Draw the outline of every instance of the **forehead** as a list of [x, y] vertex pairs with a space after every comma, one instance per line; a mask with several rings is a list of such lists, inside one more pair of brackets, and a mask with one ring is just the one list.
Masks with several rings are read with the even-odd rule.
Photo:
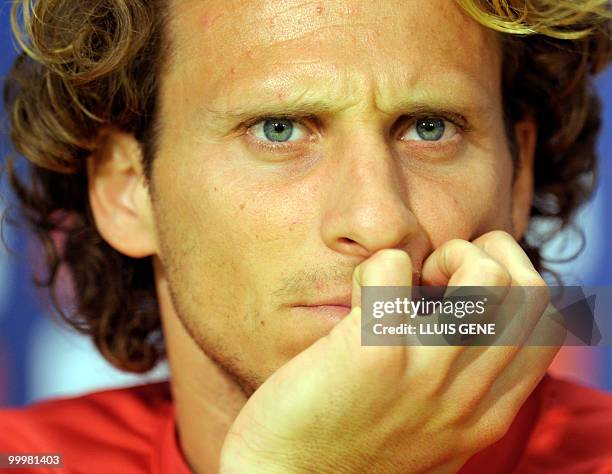
[[426, 98], [435, 88], [449, 96], [483, 99], [498, 91], [501, 55], [497, 34], [479, 25], [451, 0], [351, 0], [310, 2], [297, 0], [268, 1], [264, 0], [171, 0], [167, 30], [171, 45], [168, 73], [172, 89], [186, 87], [203, 100], [240, 103], [251, 98], [280, 99], [295, 92], [299, 95], [323, 93], [331, 100], [358, 102], [365, 94], [370, 95], [383, 108], [407, 91]]

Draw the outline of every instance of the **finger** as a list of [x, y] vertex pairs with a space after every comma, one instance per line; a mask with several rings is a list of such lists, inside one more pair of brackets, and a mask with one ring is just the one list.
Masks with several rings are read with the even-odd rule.
[[[495, 297], [489, 300], [499, 302], [496, 319], [497, 324], [504, 334], [497, 344], [521, 345], [529, 335], [550, 301], [550, 293], [544, 280], [536, 271], [526, 254], [512, 236], [502, 231], [494, 231], [481, 236], [472, 243], [458, 239], [449, 241], [437, 249], [428, 259], [424, 266], [423, 274], [426, 282], [446, 284], [450, 286], [495, 286]], [[506, 290], [511, 286], [520, 287], [520, 289]]]
[[510, 274], [513, 285], [526, 286], [544, 286], [547, 284], [536, 270], [532, 262], [516, 240], [509, 234], [503, 231], [493, 231], [485, 234], [474, 240], [473, 244], [504, 266]]
[[[350, 347], [361, 344], [362, 313], [361, 308], [361, 289], [365, 286], [412, 286], [412, 261], [406, 252], [395, 249], [382, 249], [357, 266], [353, 272], [352, 279], [351, 312], [333, 328], [327, 338], [334, 339], [339, 338], [347, 342]], [[368, 325], [368, 321], [362, 323]]]
[[[488, 347], [476, 354], [470, 349], [459, 359], [454, 368], [458, 375], [453, 388], [453, 399], [462, 399], [462, 404], [477, 407], [485, 397], [508, 397], [516, 402], [526, 399], [527, 390], [535, 385], [548, 366], [556, 350], [554, 347], [542, 348], [541, 355], [533, 360], [533, 366], [529, 366], [529, 359], [539, 352], [525, 346], [540, 340], [550, 344], [560, 325], [544, 315], [550, 299], [548, 288], [519, 244], [509, 234], [499, 231], [494, 231], [480, 237], [472, 243], [509, 269], [513, 287], [507, 295], [496, 316], [496, 322], [508, 322], [501, 337], [495, 344], [508, 344], [508, 346]], [[479, 377], [478, 388], [467, 393], [464, 388]], [[506, 395], [513, 384], [517, 384], [516, 395]], [[530, 377], [528, 373], [536, 373], [536, 378]], [[494, 403], [482, 401], [483, 405]], [[526, 380], [519, 379], [525, 375]], [[500, 390], [500, 386], [506, 387]]]
[[[552, 327], [553, 321], [542, 318], [538, 324], [530, 339], [491, 387], [491, 389], [474, 415], [474, 419], [479, 420], [480, 426], [494, 426], [500, 423], [510, 425], [525, 402], [541, 380], [555, 357], [565, 336], [565, 329], [559, 325]], [[543, 346], [533, 346], [531, 340], [540, 340], [544, 336], [550, 342], [552, 330], [559, 345]]]
[[537, 271], [527, 255], [514, 238], [508, 233], [501, 231], [491, 231], [474, 240], [473, 244], [477, 246], [508, 269], [513, 287], [498, 316], [510, 325], [506, 329], [506, 343], [521, 345], [531, 334], [550, 303], [550, 292], [546, 283]]
[[[405, 346], [378, 346], [368, 347], [366, 352], [360, 352], [360, 356], [353, 356], [353, 361], [363, 366], [368, 365], [373, 368], [372, 373], [379, 372], [381, 367], [385, 367], [385, 374], [390, 375], [390, 368], [398, 368], [397, 376], [403, 375], [408, 363], [410, 370], [411, 376], [422, 380], [422, 390], [426, 386], [430, 393], [434, 393], [442, 384], [453, 362], [464, 349], [460, 346], [447, 347], [425, 346], [420, 346], [417, 337], [405, 335]], [[353, 308], [359, 308], [360, 298], [356, 297], [363, 287], [384, 286], [395, 286], [412, 287], [412, 264], [408, 254], [401, 250], [382, 250], [357, 267], [353, 275]], [[361, 319], [361, 327], [368, 327], [369, 321], [365, 320], [366, 315], [361, 312], [349, 315], [353, 322], [344, 320], [339, 324], [348, 326], [352, 324], [353, 331], [357, 326], [356, 319], [358, 315]], [[421, 374], [417, 378], [414, 374]]]
[[[467, 348], [452, 368], [452, 373], [444, 387], [447, 403], [458, 405], [464, 408], [459, 417], [465, 419], [475, 412], [483, 413], [484, 407], [489, 407], [496, 403], [498, 397], [506, 410], [518, 408], [544, 373], [558, 350], [557, 344], [561, 344], [565, 337], [565, 328], [552, 318], [544, 315], [535, 319], [535, 328], [528, 328], [526, 336], [514, 334], [510, 337], [512, 345], [501, 345]], [[538, 343], [548, 344], [543, 347], [533, 346]], [[516, 317], [525, 319], [524, 314]]]
[[408, 254], [404, 251], [397, 249], [382, 249], [356, 267], [353, 273], [352, 282], [352, 294], [351, 303], [352, 307], [361, 306], [361, 288], [364, 286], [401, 286], [412, 287], [412, 263]]
[[[512, 282], [509, 272], [501, 263], [493, 258], [481, 248], [465, 240], [455, 239], [447, 242], [434, 251], [423, 264], [422, 281], [431, 285], [446, 285], [450, 287], [463, 287], [467, 286], [492, 287], [487, 311], [482, 318], [494, 318], [492, 312], [503, 303]], [[475, 409], [487, 392], [497, 376], [511, 361], [518, 349], [514, 347], [477, 347], [466, 347], [453, 362], [441, 390], [456, 407], [465, 407], [456, 411], [458, 417]]]
[[[566, 328], [554, 319], [546, 316], [540, 318], [524, 345], [493, 386], [490, 395], [491, 399], [501, 398], [507, 393], [515, 397], [515, 401], [520, 405], [543, 376], [566, 338], [567, 332]], [[549, 306], [549, 311], [554, 313], [555, 309]], [[521, 387], [524, 382], [525, 386]]]
[[423, 264], [421, 279], [424, 285], [441, 286], [492, 286], [501, 287], [510, 286], [511, 278], [507, 269], [477, 246], [467, 241], [459, 239], [454, 239], [446, 242], [432, 252]]
[[[475, 413], [474, 418], [478, 419], [488, 417], [483, 423], [487, 426], [493, 426], [508, 415], [510, 422], [545, 373], [566, 337], [567, 331], [565, 327], [551, 316], [557, 312], [553, 306], [549, 305], [543, 315], [537, 319], [535, 326], [530, 332], [525, 341], [521, 341], [521, 345], [489, 347], [466, 368], [457, 367], [459, 374], [449, 397], [452, 402], [459, 403], [465, 407], [464, 418], [468, 417], [470, 412]], [[473, 381], [479, 377], [480, 383], [475, 386]], [[468, 390], [470, 383], [473, 388]], [[461, 361], [456, 365], [461, 366]]]
[[403, 251], [394, 249], [385, 249], [378, 252], [357, 266], [353, 272], [352, 281], [352, 308], [349, 314], [337, 324], [328, 335], [318, 341], [338, 363], [349, 371], [359, 371], [371, 372], [373, 376], [380, 371], [380, 367], [387, 367], [387, 374], [397, 369], [396, 376], [403, 370], [406, 353], [406, 348], [401, 346], [375, 346], [361, 347], [361, 333], [363, 325], [367, 326], [371, 322], [362, 320], [361, 301], [361, 287], [384, 286], [412, 286], [412, 263], [407, 253]]

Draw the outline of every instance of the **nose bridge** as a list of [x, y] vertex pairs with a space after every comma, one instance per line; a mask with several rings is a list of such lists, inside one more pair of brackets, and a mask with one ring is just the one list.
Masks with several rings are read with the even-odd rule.
[[336, 149], [335, 157], [336, 175], [333, 196], [330, 203], [327, 237], [332, 240], [352, 241], [358, 244], [368, 252], [374, 252], [382, 248], [402, 247], [417, 227], [416, 220], [410, 209], [402, 171], [392, 148], [381, 131], [355, 124], [350, 135], [346, 134]]
[[393, 151], [382, 134], [371, 131], [370, 132], [358, 134], [346, 151], [341, 167], [352, 186], [360, 189], [361, 196], [368, 197], [366, 204], [373, 205], [379, 205], [381, 201], [386, 201], [393, 199], [401, 198], [402, 189], [397, 160]]

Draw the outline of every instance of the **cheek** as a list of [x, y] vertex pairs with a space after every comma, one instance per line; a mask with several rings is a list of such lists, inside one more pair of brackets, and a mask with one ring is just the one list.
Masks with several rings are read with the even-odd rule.
[[511, 231], [511, 167], [491, 165], [470, 168], [466, 167], [445, 179], [421, 181], [413, 184], [411, 198], [413, 211], [430, 240], [434, 249], [450, 239], [457, 238], [471, 240], [491, 230], [497, 229]]
[[156, 200], [154, 204], [161, 257], [169, 282], [179, 301], [183, 313], [189, 315], [212, 311], [219, 314], [221, 309], [226, 307], [231, 294], [237, 295], [235, 309], [240, 311], [242, 303], [248, 301], [249, 286], [243, 275], [243, 270], [240, 264], [242, 246], [238, 234], [242, 230], [239, 205], [244, 202], [239, 189], [233, 190], [236, 202], [228, 202], [227, 183], [221, 183], [219, 177], [204, 160], [198, 160], [185, 153], [158, 155], [154, 170]]
[[[304, 240], [304, 224], [313, 206], [313, 197], [319, 191], [312, 186], [279, 185], [269, 182], [261, 183], [230, 165], [224, 168], [222, 163], [229, 163], [220, 154], [209, 153], [215, 159], [196, 166], [175, 162], [172, 173], [168, 172], [170, 164], [159, 168], [160, 180], [171, 174], [172, 180], [164, 184], [164, 195], [158, 200], [164, 209], [164, 220], [172, 223], [165, 247], [173, 247], [168, 252], [175, 252], [174, 260], [181, 263], [181, 271], [190, 275], [190, 281], [196, 278], [208, 278], [202, 268], [215, 268], [215, 277], [209, 283], [222, 282], [243, 287], [243, 298], [253, 304], [266, 304], [260, 300], [260, 296], [273, 289], [278, 277]], [[176, 254], [176, 247], [183, 249], [182, 256]]]

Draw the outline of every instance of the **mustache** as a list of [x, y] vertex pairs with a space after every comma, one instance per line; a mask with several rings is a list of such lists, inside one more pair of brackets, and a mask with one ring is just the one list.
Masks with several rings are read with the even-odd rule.
[[358, 263], [346, 262], [331, 266], [303, 269], [284, 279], [282, 285], [271, 293], [275, 298], [284, 299], [298, 296], [315, 296], [321, 293], [329, 292], [332, 289], [350, 287], [353, 272]]
[[[282, 285], [271, 293], [273, 297], [284, 301], [297, 297], [311, 299], [322, 294], [328, 296], [339, 293], [338, 289], [346, 289], [350, 291], [352, 287], [352, 279], [353, 271], [360, 262], [342, 262], [331, 266], [303, 269], [283, 279]], [[421, 266], [413, 267], [413, 285], [420, 284]]]

